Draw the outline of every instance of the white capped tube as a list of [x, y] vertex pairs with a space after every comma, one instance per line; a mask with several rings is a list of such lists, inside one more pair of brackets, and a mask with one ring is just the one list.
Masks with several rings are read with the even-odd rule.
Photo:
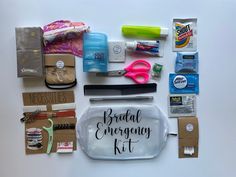
[[163, 45], [164, 41], [160, 40], [156, 40], [158, 41], [136, 41], [126, 42], [126, 49], [129, 51], [131, 51], [146, 54], [148, 55], [162, 57], [163, 55], [163, 49], [164, 49]]

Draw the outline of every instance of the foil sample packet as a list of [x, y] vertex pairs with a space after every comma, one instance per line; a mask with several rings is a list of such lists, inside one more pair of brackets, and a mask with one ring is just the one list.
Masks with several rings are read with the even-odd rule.
[[196, 95], [192, 94], [177, 94], [173, 95], [173, 94], [168, 96], [168, 116], [171, 117], [179, 117], [192, 116], [196, 116]]

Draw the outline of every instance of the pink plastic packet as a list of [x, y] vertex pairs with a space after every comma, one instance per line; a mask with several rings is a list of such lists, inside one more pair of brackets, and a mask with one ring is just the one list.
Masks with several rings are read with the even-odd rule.
[[43, 34], [44, 40], [44, 45], [45, 45], [44, 49], [44, 53], [48, 54], [53, 53], [69, 53], [77, 56], [82, 57], [82, 45], [83, 43], [82, 38], [82, 34], [89, 31], [89, 27], [82, 22], [71, 22], [67, 20], [60, 20], [49, 24], [43, 27], [44, 35]]

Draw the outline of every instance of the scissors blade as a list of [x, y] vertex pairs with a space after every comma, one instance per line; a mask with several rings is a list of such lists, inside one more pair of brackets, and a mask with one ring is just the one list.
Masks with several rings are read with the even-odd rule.
[[122, 76], [127, 72], [124, 70], [113, 70], [115, 71], [110, 71], [103, 73], [96, 73], [96, 76], [100, 76], [111, 77], [115, 77]]

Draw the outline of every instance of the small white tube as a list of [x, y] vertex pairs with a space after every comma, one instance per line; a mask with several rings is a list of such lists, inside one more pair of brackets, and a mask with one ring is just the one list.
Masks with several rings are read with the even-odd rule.
[[164, 41], [160, 40], [159, 40], [155, 41], [138, 41], [126, 42], [126, 48], [128, 51], [132, 51], [149, 55], [154, 56], [162, 57], [163, 55], [164, 46], [163, 48]]

